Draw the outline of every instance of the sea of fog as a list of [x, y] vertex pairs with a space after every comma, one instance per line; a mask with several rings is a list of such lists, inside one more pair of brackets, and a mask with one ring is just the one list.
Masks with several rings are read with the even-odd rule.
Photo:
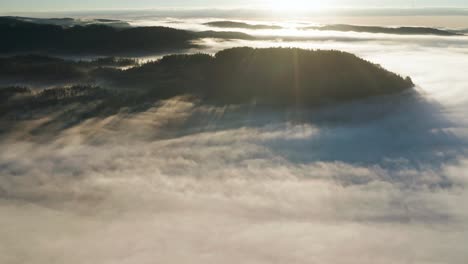
[[[202, 48], [189, 51], [214, 53], [225, 48], [240, 46], [270, 47], [275, 46], [346, 50], [400, 74], [411, 76], [417, 87], [405, 93], [316, 109], [272, 109], [255, 105], [233, 106], [211, 106], [181, 98], [158, 102], [148, 111], [134, 114], [124, 113], [102, 119], [95, 118], [64, 130], [58, 135], [46, 139], [28, 134], [48, 119], [20, 122], [0, 142], [0, 263], [227, 263], [348, 263], [355, 264], [432, 263], [465, 263], [468, 258], [468, 100], [468, 37], [412, 36], [396, 36], [380, 34], [324, 32], [303, 32], [296, 28], [299, 22], [282, 22], [288, 29], [273, 31], [236, 30], [255, 35], [278, 35], [276, 41], [256, 41], [204, 39]], [[214, 19], [164, 19], [131, 20], [134, 25], [163, 25], [195, 30], [207, 30], [203, 23]], [[291, 41], [281, 40], [286, 36], [296, 35], [304, 39]]]

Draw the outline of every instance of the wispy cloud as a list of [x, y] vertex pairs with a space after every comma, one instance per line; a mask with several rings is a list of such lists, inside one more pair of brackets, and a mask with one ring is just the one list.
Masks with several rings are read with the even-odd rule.
[[[468, 218], [467, 198], [468, 140], [467, 98], [465, 94], [468, 46], [465, 39], [448, 40], [437, 37], [415, 37], [410, 39], [368, 40], [356, 44], [335, 40], [280, 43], [276, 45], [304, 45], [309, 48], [332, 48], [350, 51], [396, 72], [411, 76], [419, 86], [415, 91], [394, 96], [372, 99], [320, 109], [278, 111], [259, 107], [209, 106], [181, 98], [160, 102], [142, 113], [121, 112], [104, 118], [95, 118], [58, 131], [42, 125], [55, 117], [17, 123], [4, 133], [0, 147], [0, 263], [155, 263], [314, 263], [465, 263], [467, 258]], [[271, 43], [212, 40], [213, 50], [235, 45], [275, 45]]]
[[[436, 107], [400, 99], [363, 102], [316, 112], [307, 111], [291, 115], [254, 108], [248, 111], [242, 109], [209, 107], [182, 101], [168, 101], [148, 111], [133, 115], [118, 115], [102, 120], [97, 119], [69, 129], [44, 143], [33, 138], [26, 141], [3, 141], [1, 154], [0, 203], [1, 223], [3, 227], [0, 243], [3, 250], [0, 260], [7, 263], [49, 263], [51, 259], [58, 262], [149, 263], [156, 259], [168, 262], [213, 262], [234, 263], [247, 260], [257, 263], [276, 261], [352, 263], [372, 263], [378, 260], [384, 263], [404, 262], [410, 259], [463, 263], [465, 255], [467, 211], [463, 204], [468, 197], [466, 172], [468, 161], [462, 152], [451, 155], [450, 151], [464, 147], [466, 142], [453, 136], [428, 132], [446, 126]], [[376, 105], [385, 107], [376, 115], [367, 111]], [[424, 120], [416, 122], [402, 116], [402, 112]], [[345, 122], [349, 117], [359, 115], [359, 120]], [[378, 157], [365, 159], [369, 152]], [[362, 157], [361, 162], [353, 160], [357, 156]]]

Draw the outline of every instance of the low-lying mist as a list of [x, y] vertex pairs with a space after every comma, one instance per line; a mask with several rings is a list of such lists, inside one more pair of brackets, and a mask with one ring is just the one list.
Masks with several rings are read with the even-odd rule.
[[464, 263], [465, 256], [467, 209], [464, 202], [467, 198], [465, 172], [468, 168], [466, 156], [466, 139], [451, 133], [449, 128], [458, 127], [445, 117], [442, 106], [425, 99], [413, 90], [402, 94], [366, 100], [318, 110], [293, 109], [280, 111], [252, 105], [245, 108], [208, 106], [182, 97], [161, 101], [148, 110], [140, 113], [122, 113], [104, 118], [95, 118], [64, 130], [54, 137], [41, 137], [48, 131], [30, 132], [47, 120], [24, 121], [2, 139], [0, 159], [0, 214], [6, 216], [1, 218], [1, 263], [80, 263], [87, 262], [110, 263], [151, 263], [155, 261], [186, 263], [236, 263], [240, 261], [256, 263], [287, 262], [307, 263], [311, 261], [339, 263], [390, 263], [407, 261]]
[[207, 104], [197, 99], [182, 96], [158, 101], [134, 111], [128, 108], [76, 122], [69, 117], [81, 104], [53, 107], [41, 113], [41, 118], [0, 121], [0, 263], [204, 263], [349, 263], [353, 264], [434, 263], [465, 263], [467, 258], [468, 228], [468, 154], [468, 99], [466, 95], [468, 59], [468, 41], [463, 37], [378, 37], [357, 42], [336, 39], [324, 41], [260, 41], [203, 39], [204, 52], [213, 53], [226, 48], [241, 46], [267, 47], [278, 46], [345, 50], [402, 75], [411, 77], [417, 88], [399, 93], [315, 108], [293, 107], [277, 108], [248, 103], [241, 105]]

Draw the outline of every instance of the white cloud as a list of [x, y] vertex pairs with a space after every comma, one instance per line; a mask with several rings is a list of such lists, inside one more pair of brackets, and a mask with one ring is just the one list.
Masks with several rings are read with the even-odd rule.
[[[313, 125], [293, 122], [279, 113], [268, 113], [268, 121], [262, 124], [263, 116], [250, 113], [249, 120], [241, 109], [223, 110], [170, 100], [147, 112], [128, 116], [116, 116], [111, 119], [91, 121], [65, 131], [47, 144], [33, 140], [3, 142], [1, 156], [0, 201], [0, 231], [1, 263], [85, 263], [152, 263], [156, 260], [174, 263], [282, 263], [286, 262], [307, 263], [390, 263], [410, 261], [463, 263], [465, 258], [467, 208], [463, 204], [467, 197], [465, 172], [467, 166], [463, 156], [438, 166], [414, 167], [405, 159], [363, 163], [323, 160], [318, 155], [316, 160], [303, 161], [291, 158], [329, 149], [349, 155], [361, 155], [352, 143], [358, 136], [383, 126], [377, 121], [329, 124], [319, 121]], [[214, 115], [219, 117], [215, 125], [199, 126], [192, 124], [191, 118], [210, 120]], [[331, 109], [310, 115], [311, 121], [320, 116], [339, 115], [343, 112]], [[385, 123], [406, 124], [406, 119], [385, 115]], [[369, 105], [351, 104], [349, 108], [362, 114]], [[248, 120], [233, 128], [228, 125], [241, 116]], [[377, 140], [389, 139], [384, 126], [379, 131], [383, 136]], [[362, 150], [373, 149], [358, 140]], [[143, 130], [128, 129], [128, 123]], [[441, 141], [451, 147], [452, 141]], [[415, 147], [425, 149], [418, 142]], [[412, 132], [421, 132], [424, 126]], [[112, 127], [112, 137], [107, 133]]]
[[467, 51], [465, 44], [441, 50], [435, 38], [433, 45], [394, 43], [375, 41], [356, 44], [335, 42], [307, 42], [308, 47], [344, 48], [390, 69], [414, 77], [422, 94], [409, 93], [321, 109], [275, 111], [258, 108], [214, 107], [180, 99], [164, 101], [145, 112], [130, 114], [123, 113], [103, 119], [93, 119], [50, 136], [48, 131], [37, 131], [44, 119], [22, 123], [0, 142], [0, 263], [251, 263], [465, 263], [468, 256], [466, 249], [468, 224], [467, 192], [468, 176], [466, 100], [463, 90], [468, 80], [464, 72], [468, 65], [462, 54]]

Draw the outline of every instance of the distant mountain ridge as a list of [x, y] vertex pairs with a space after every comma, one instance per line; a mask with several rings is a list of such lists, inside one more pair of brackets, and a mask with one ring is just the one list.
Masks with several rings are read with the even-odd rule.
[[55, 25], [65, 27], [79, 26], [83, 26], [95, 24], [100, 24], [114, 27], [119, 28], [127, 28], [132, 26], [124, 21], [113, 19], [79, 19], [64, 17], [66, 18], [36, 18], [30, 17], [10, 16], [0, 17], [3, 18], [19, 21], [32, 23], [39, 24], [44, 24]]
[[[255, 38], [247, 34], [238, 32], [207, 31], [197, 32], [157, 26], [147, 27], [114, 27], [106, 24], [111, 20], [93, 20], [107, 23], [64, 26], [59, 23], [48, 23], [51, 19], [42, 19], [40, 23], [30, 22], [28, 18], [6, 17], [0, 17], [0, 35], [2, 39], [0, 43], [0, 54], [19, 53], [73, 54], [100, 55], [133, 55], [149, 53], [168, 52], [198, 47], [193, 41], [202, 38], [244, 39], [249, 40]], [[65, 18], [56, 21], [68, 21], [71, 19]]]
[[211, 27], [228, 28], [232, 28], [251, 29], [280, 29], [283, 27], [274, 25], [258, 24], [251, 24], [243, 22], [229, 21], [213, 21], [211, 22], [204, 23], [204, 25], [213, 26]]
[[456, 36], [461, 34], [455, 32], [426, 27], [390, 27], [368, 26], [364, 26], [341, 24], [336, 24], [332, 25], [317, 26], [309, 27], [304, 28], [306, 29], [318, 30], [325, 31], [332, 31], [353, 32], [380, 33], [389, 34], [408, 35], [428, 35], [451, 36]]
[[31, 23], [9, 18], [0, 18], [0, 35], [3, 39], [0, 43], [0, 53], [31, 52], [65, 53], [110, 54], [124, 52], [152, 52], [185, 48], [189, 48], [194, 46], [189, 42], [195, 38], [191, 32], [162, 27], [116, 28], [104, 25], [95, 24], [84, 26], [75, 26], [66, 28], [56, 25]]
[[[131, 57], [159, 53], [183, 52], [192, 48], [201, 48], [199, 40], [204, 38], [227, 39], [254, 40], [265, 41], [276, 40], [280, 37], [274, 35], [262, 36], [250, 35], [242, 32], [209, 30], [205, 31], [190, 31], [158, 26], [145, 27], [117, 26], [112, 26], [113, 23], [121, 23], [121, 20], [99, 19], [86, 20], [84, 24], [76, 24], [77, 20], [65, 18], [40, 19], [20, 17], [0, 17], [0, 55], [40, 53], [49, 55], [104, 56], [124, 56]], [[414, 28], [410, 27], [390, 28], [343, 25], [330, 25], [326, 26], [302, 28], [306, 29], [366, 32], [394, 34], [428, 34], [444, 36], [457, 36], [459, 33], [429, 28]], [[217, 21], [208, 23], [228, 23], [225, 27], [236, 26], [244, 26], [256, 28], [273, 28], [277, 26], [261, 25], [252, 25], [244, 23], [229, 21]], [[280, 38], [285, 41], [307, 41], [308, 37], [298, 36], [286, 36]], [[336, 37], [322, 36], [312, 36], [311, 40], [323, 40], [336, 39]]]

